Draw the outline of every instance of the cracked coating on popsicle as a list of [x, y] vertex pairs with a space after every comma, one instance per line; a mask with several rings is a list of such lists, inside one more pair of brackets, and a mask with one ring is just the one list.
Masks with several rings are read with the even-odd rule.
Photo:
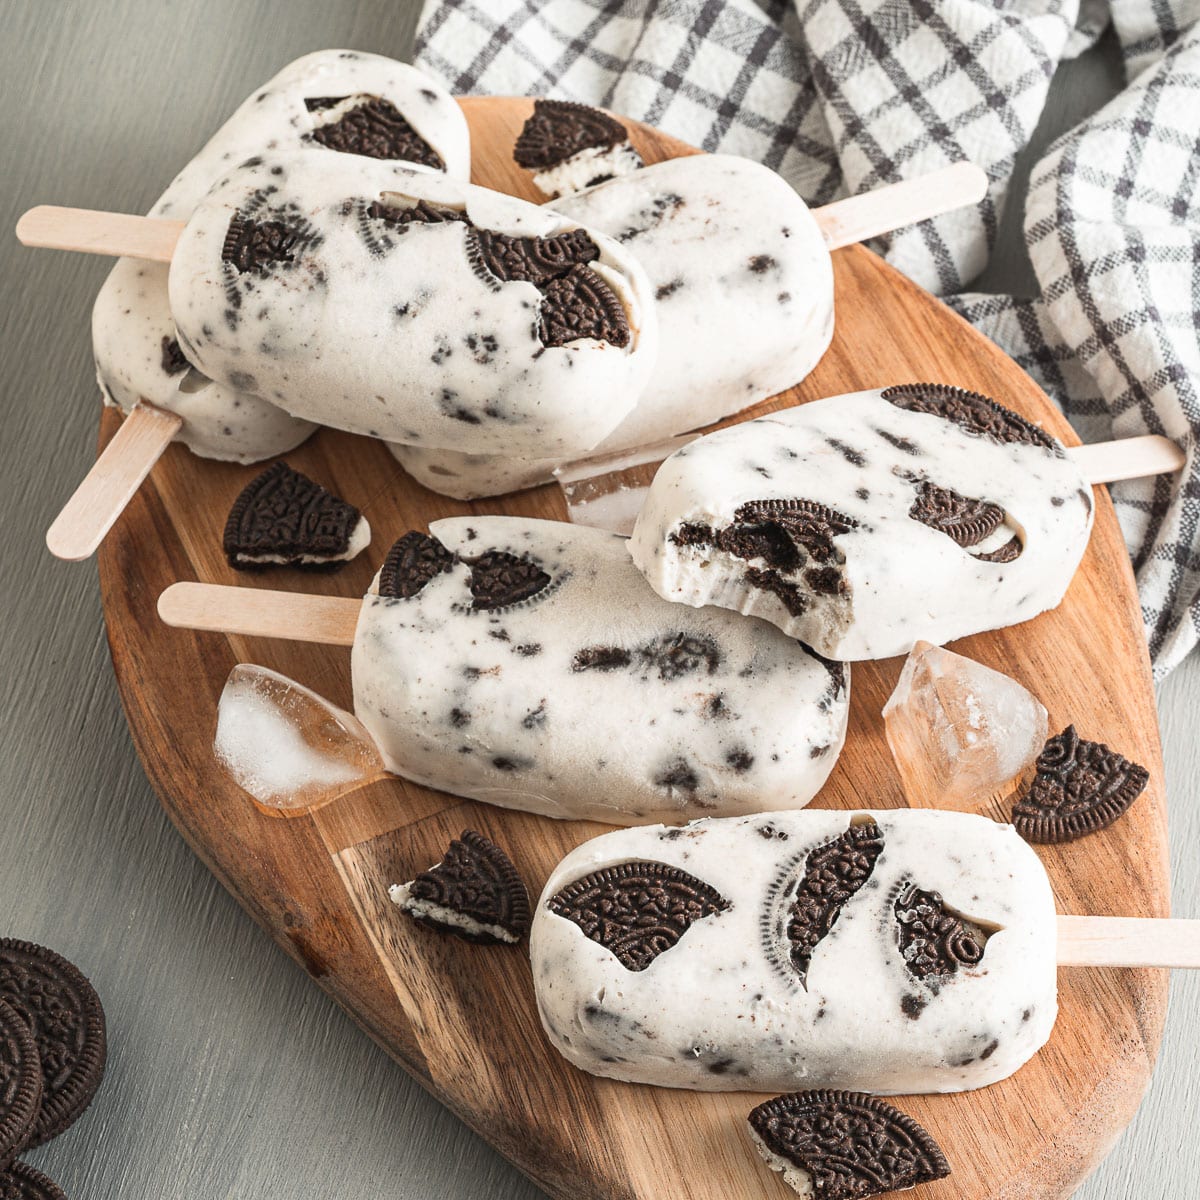
[[[691, 442], [662, 464], [641, 510], [630, 543], [631, 556], [662, 597], [692, 605], [715, 604], [767, 619], [828, 658], [848, 661], [904, 654], [918, 639], [937, 643], [1028, 619], [1059, 603], [1088, 541], [1093, 506], [1075, 501], [1087, 489], [1075, 461], [1029, 436], [1014, 413], [1015, 437], [991, 436], [993, 425], [1007, 431], [1005, 410], [968, 392], [968, 416], [980, 408], [991, 423], [969, 428], [939, 411], [919, 386], [912, 391], [923, 407], [911, 407], [907, 389], [895, 389], [903, 404], [873, 390], [817, 401], [724, 429]], [[957, 389], [940, 389], [956, 403], [963, 402]]]
[[[198, 454], [224, 460], [254, 462], [288, 452], [312, 432], [312, 424], [292, 416], [250, 387], [210, 380], [190, 362], [177, 337], [167, 292], [168, 266], [125, 259], [118, 262], [100, 292], [93, 314], [93, 339], [98, 381], [107, 402], [128, 411], [143, 400], [184, 418], [177, 438]], [[405, 117], [426, 144], [437, 149], [451, 175], [465, 177], [469, 169], [467, 128], [462, 113], [449, 94], [411, 67], [379, 56], [333, 50], [310, 54], [290, 64], [249, 97], [175, 179], [149, 214], [163, 219], [186, 219], [205, 192], [233, 166], [272, 147], [278, 150], [302, 150], [324, 158], [329, 169], [342, 157], [308, 137], [315, 125], [338, 117], [329, 111], [355, 98], [380, 97]], [[255, 381], [255, 372], [243, 369], [241, 379]]]
[[991, 932], [980, 923], [971, 921], [947, 906], [939, 892], [924, 890], [910, 883], [901, 892], [894, 904], [899, 949], [909, 971], [916, 979], [936, 989], [961, 970], [980, 966]]
[[[702, 1090], [789, 1091], [818, 1079], [828, 1087], [892, 1094], [968, 1090], [1002, 1080], [1026, 1062], [1048, 1039], [1056, 1014], [1057, 946], [1054, 895], [1038, 855], [1011, 828], [975, 814], [927, 810], [846, 812], [812, 808], [612, 832], [579, 845], [552, 873], [536, 906], [529, 949], [539, 1014], [551, 1043], [573, 1064], [595, 1074], [637, 1083]], [[573, 924], [555, 917], [546, 902], [581, 878], [646, 860], [664, 863], [703, 881], [730, 904], [722, 914], [693, 923], [685, 936], [646, 973], [630, 972]], [[908, 962], [900, 946], [896, 902], [906, 896], [905, 915], [921, 905], [906, 894], [916, 879], [925, 905], [936, 892], [970, 912], [964, 921], [990, 932], [981, 966], [962, 963], [970, 933], [958, 925], [947, 935], [942, 924], [963, 914], [941, 905], [922, 912], [922, 939], [910, 938]], [[815, 917], [802, 927], [822, 933], [802, 988], [791, 960], [789, 921], [797, 881], [815, 850]], [[829, 869], [821, 850], [846, 845], [847, 829], [858, 831], [874, 862], [861, 861], [849, 877]], [[928, 948], [948, 939], [960, 955], [952, 975]]]
[[1035, 777], [1027, 793], [1013, 806], [1013, 824], [1025, 839], [1037, 843], [1068, 842], [1109, 826], [1127, 811], [1149, 783], [1149, 772], [1106, 745], [1080, 738], [1073, 724], [1049, 739], [1037, 760]]
[[915, 1120], [878, 1098], [862, 1093], [819, 1089], [780, 1096], [756, 1106], [748, 1116], [749, 1125], [769, 1165], [790, 1175], [793, 1170], [806, 1176], [812, 1196], [821, 1200], [858, 1200], [931, 1182], [950, 1176], [951, 1168], [937, 1143]]
[[550, 911], [578, 925], [585, 936], [608, 949], [629, 972], [646, 970], [658, 957], [675, 946], [695, 922], [727, 910], [731, 906], [715, 889], [679, 868], [655, 861], [625, 863], [590, 874], [553, 895], [546, 903]]
[[774, 629], [717, 610], [689, 612], [655, 597], [628, 559], [623, 540], [587, 527], [517, 518], [473, 517], [434, 522], [429, 533], [409, 532], [389, 552], [377, 582], [364, 600], [352, 656], [356, 713], [371, 733], [391, 771], [449, 792], [561, 817], [591, 817], [614, 823], [680, 820], [706, 812], [755, 811], [806, 804], [828, 776], [843, 744], [849, 687], [837, 686], [826, 664]]

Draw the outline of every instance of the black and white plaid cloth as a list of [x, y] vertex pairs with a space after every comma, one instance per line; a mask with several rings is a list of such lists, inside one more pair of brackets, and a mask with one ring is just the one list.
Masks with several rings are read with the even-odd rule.
[[[775, 168], [814, 205], [965, 159], [985, 167], [992, 182], [988, 198], [980, 207], [900, 231], [878, 246], [891, 263], [954, 306], [1006, 350], [1059, 402], [1086, 442], [1162, 432], [1184, 444], [1189, 459], [1182, 476], [1117, 484], [1111, 489], [1135, 566], [1151, 656], [1161, 678], [1200, 638], [1200, 0], [759, 0], [427, 0], [418, 33], [418, 63], [459, 93], [552, 95], [597, 104], [652, 124], [707, 150], [746, 155]], [[1111, 20], [1124, 54], [1128, 88], [1105, 108], [1055, 143], [1035, 169], [1026, 203], [1025, 238], [1041, 291], [1033, 301], [962, 292], [988, 260], [1016, 157], [1035, 131], [1057, 63], [1091, 44]]]

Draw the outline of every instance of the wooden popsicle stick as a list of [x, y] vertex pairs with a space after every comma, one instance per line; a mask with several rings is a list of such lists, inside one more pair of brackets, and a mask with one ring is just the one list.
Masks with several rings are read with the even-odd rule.
[[27, 211], [19, 219], [16, 228], [17, 237], [22, 245], [170, 263], [184, 222], [102, 211], [52, 206], [38, 206]]
[[987, 192], [988, 178], [982, 168], [965, 161], [921, 176], [859, 194], [812, 210], [829, 250], [835, 250], [982, 201]]
[[125, 418], [122, 424], [51, 525], [46, 535], [46, 545], [53, 556], [69, 561], [79, 561], [93, 554], [182, 425], [182, 417], [148, 404], [138, 404]]
[[1200, 920], [1182, 919], [1059, 916], [1057, 920], [1058, 938], [1057, 960], [1060, 966], [1104, 967], [1109, 966], [1200, 969]]
[[1175, 472], [1183, 467], [1186, 457], [1182, 447], [1163, 435], [1144, 435], [1101, 443], [1088, 444], [1070, 448], [1068, 452], [1091, 483], [1098, 484]]
[[348, 646], [353, 644], [355, 629], [362, 603], [359, 599], [313, 595], [192, 582], [172, 584], [160, 595], [157, 608], [160, 618], [168, 625], [182, 628]]

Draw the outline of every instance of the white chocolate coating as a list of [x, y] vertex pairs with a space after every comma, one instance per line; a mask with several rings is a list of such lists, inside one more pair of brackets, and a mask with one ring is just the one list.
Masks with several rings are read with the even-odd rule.
[[[545, 346], [537, 333], [543, 297], [533, 282], [500, 280], [470, 259], [471, 231], [463, 220], [393, 225], [366, 210], [381, 199], [391, 208], [411, 207], [417, 200], [465, 212], [476, 227], [509, 235], [545, 237], [578, 228], [577, 223], [500, 193], [371, 159], [339, 154], [336, 163], [308, 151], [290, 155], [263, 155], [232, 171], [205, 197], [183, 232], [169, 271], [171, 307], [185, 352], [209, 376], [254, 392], [302, 417], [369, 436], [484, 452], [513, 452], [544, 445], [574, 454], [601, 439], [632, 406], [653, 364], [656, 345], [653, 294], [632, 255], [610, 239], [594, 235], [601, 256], [591, 264], [624, 306], [632, 334], [625, 346], [583, 337], [559, 346]], [[242, 272], [221, 257], [224, 243], [235, 216], [304, 230], [292, 260]]]
[[[306, 438], [315, 427], [246, 392], [212, 381], [193, 368], [170, 371], [164, 366], [163, 343], [176, 337], [167, 294], [168, 266], [131, 259], [119, 259], [99, 292], [93, 312], [92, 331], [97, 378], [106, 402], [128, 412], [140, 399], [182, 416], [184, 422], [176, 438], [200, 456], [249, 463], [287, 452]], [[331, 117], [331, 110], [308, 111], [305, 98], [376, 95], [390, 102], [440, 155], [452, 176], [465, 179], [469, 173], [469, 135], [460, 108], [443, 88], [412, 67], [381, 56], [351, 51], [329, 50], [309, 54], [287, 66], [247, 99], [180, 173], [149, 212], [154, 217], [185, 220], [224, 170], [265, 149], [306, 149], [336, 161], [344, 155], [305, 140], [315, 126]]]
[[[1011, 1075], [1047, 1041], [1056, 1016], [1056, 924], [1052, 890], [1036, 853], [1009, 827], [972, 814], [906, 810], [857, 814], [812, 810], [696, 822], [679, 830], [652, 827], [615, 832], [586, 842], [556, 867], [535, 910], [530, 949], [539, 1014], [551, 1042], [570, 1062], [591, 1073], [629, 1081], [702, 1090], [788, 1091], [826, 1086], [885, 1094], [959, 1091], [984, 1086]], [[599, 869], [635, 861], [666, 862], [716, 889], [729, 908], [698, 920], [641, 971], [627, 970], [613, 953], [547, 905], [556, 892]], [[810, 852], [840, 836], [864, 814], [875, 818], [884, 846], [866, 883], [844, 904], [830, 932], [815, 945], [803, 985], [789, 959], [788, 907]], [[960, 967], [935, 988], [913, 974], [900, 949], [894, 905], [904, 886], [940, 893], [946, 907], [995, 928], [976, 967]]]
[[[630, 824], [803, 806], [820, 790], [845, 741], [849, 679], [770, 627], [714, 609], [693, 611], [658, 600], [631, 564], [622, 539], [592, 528], [502, 516], [434, 521], [430, 533], [460, 559], [409, 599], [380, 598], [378, 578], [365, 599], [351, 658], [356, 713], [378, 744], [390, 771], [451, 793], [550, 816]], [[551, 577], [548, 586], [522, 603], [492, 610], [475, 609], [469, 587], [469, 560], [494, 550], [533, 559]]]
[[[832, 266], [820, 229], [800, 196], [776, 173], [753, 161], [730, 155], [693, 155], [660, 163], [554, 202], [554, 210], [615, 238], [637, 256], [655, 291], [660, 346], [654, 370], [635, 408], [591, 454], [601, 454], [654, 443], [707, 425], [800, 383], [816, 365], [831, 342], [834, 318]], [[562, 458], [497, 458], [393, 444], [392, 451], [405, 469], [426, 487], [461, 499], [498, 494], [545, 482]]]
[[[769, 620], [827, 657], [844, 661], [883, 658], [908, 652], [918, 639], [938, 643], [1027, 620], [1060, 603], [1088, 542], [1094, 507], [1090, 486], [1062, 448], [1000, 441], [970, 433], [943, 417], [898, 408], [873, 390], [818, 401], [718, 431], [684, 447], [661, 465], [628, 543], [633, 560], [661, 597], [691, 605], [717, 605]], [[748, 572], [773, 568], [764, 558], [739, 558], [712, 545], [678, 543], [689, 527], [728, 528], [742, 504], [771, 499], [812, 501], [833, 509], [858, 525], [832, 538], [841, 584], [833, 594], [809, 584], [810, 558], [798, 548], [799, 564], [777, 574], [798, 596], [791, 605], [773, 591], [750, 583]], [[909, 515], [922, 480], [1004, 508], [1007, 520], [985, 541], [968, 548]], [[1022, 544], [1021, 555], [1011, 562], [984, 562], [975, 555], [994, 551], [1016, 535]]]

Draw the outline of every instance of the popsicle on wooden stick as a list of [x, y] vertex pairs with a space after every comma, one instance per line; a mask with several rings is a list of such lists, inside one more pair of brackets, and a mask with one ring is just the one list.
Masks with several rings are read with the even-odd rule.
[[692, 610], [660, 601], [637, 574], [619, 537], [568, 524], [504, 517], [471, 517], [434, 522], [428, 535], [412, 531], [394, 545], [364, 601], [177, 583], [160, 597], [159, 614], [172, 625], [351, 645], [355, 714], [375, 740], [388, 770], [454, 794], [562, 818], [589, 818], [621, 825], [804, 805], [821, 789], [843, 745], [848, 710], [849, 674], [766, 625], [714, 609]]

